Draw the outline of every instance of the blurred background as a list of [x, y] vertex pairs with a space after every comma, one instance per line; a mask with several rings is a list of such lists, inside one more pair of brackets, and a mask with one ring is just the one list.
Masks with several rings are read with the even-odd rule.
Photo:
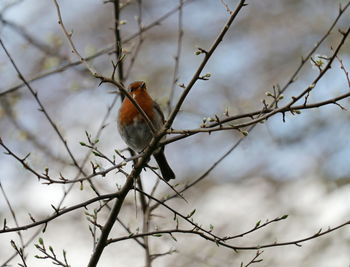
[[[250, 229], [260, 220], [264, 221], [288, 214], [289, 218], [234, 242], [238, 245], [254, 245], [294, 240], [312, 235], [320, 229], [338, 225], [350, 219], [350, 172], [349, 113], [334, 104], [316, 109], [303, 111], [298, 115], [287, 114], [284, 123], [280, 113], [254, 128], [238, 147], [216, 166], [203, 181], [184, 193], [188, 203], [180, 199], [170, 200], [169, 204], [185, 215], [196, 208], [194, 218], [204, 226], [215, 225], [214, 231], [219, 235], [237, 234]], [[198, 128], [206, 117], [222, 116], [226, 109], [231, 116], [263, 108], [262, 99], [272, 102], [265, 94], [275, 86], [284, 86], [300, 64], [301, 58], [309, 52], [327, 31], [338, 15], [340, 4], [346, 5], [347, 1], [307, 0], [249, 0], [203, 71], [212, 75], [208, 81], [198, 81], [191, 91], [173, 125], [176, 130]], [[19, 1], [1, 0], [0, 5], [0, 36], [25, 78], [29, 80], [46, 73], [55, 72], [31, 82], [46, 110], [64, 137], [72, 153], [79, 163], [83, 162], [89, 150], [78, 143], [87, 141], [85, 131], [94, 136], [101, 130], [98, 148], [111, 158], [115, 149], [121, 150], [126, 147], [117, 132], [116, 117], [121, 100], [108, 93], [116, 88], [98, 82], [82, 65], [62, 67], [77, 60], [59, 26], [55, 7], [52, 1], [25, 0]], [[22, 157], [31, 152], [27, 162], [41, 174], [47, 166], [52, 177], [63, 176], [72, 180], [78, 173], [61, 140], [48, 122], [28, 88], [16, 86], [22, 83], [2, 49], [0, 53], [0, 137], [13, 152]], [[175, 12], [157, 25], [143, 32], [141, 45], [139, 35], [123, 44], [126, 84], [136, 80], [144, 80], [152, 96], [157, 100], [168, 116], [167, 105], [173, 84], [175, 61], [179, 31], [178, 24], [179, 14]], [[53, 212], [51, 204], [57, 206], [64, 196], [63, 206], [69, 206], [86, 200], [95, 196], [89, 185], [43, 185], [13, 158], [1, 152], [0, 157], [0, 181], [15, 211], [19, 225], [30, 223], [28, 212], [35, 218], [43, 218]], [[187, 84], [202, 60], [203, 55], [194, 55], [198, 47], [208, 49], [230, 16], [221, 0], [193, 0], [183, 6], [183, 32], [177, 84]], [[59, 3], [66, 28], [73, 31], [72, 39], [82, 55], [88, 57], [105, 48], [115, 46], [113, 4], [99, 0], [61, 0]], [[177, 176], [178, 188], [198, 178], [238, 141], [243, 137], [237, 130], [198, 135], [166, 145], [166, 155]], [[258, 266], [350, 266], [350, 229], [345, 227], [333, 233], [306, 243], [301, 248], [294, 246], [266, 249], [261, 257], [265, 260]], [[177, 243], [169, 237], [154, 238], [150, 240], [153, 253], [163, 253], [174, 248], [177, 252], [157, 259], [153, 266], [239, 266], [241, 261], [247, 263], [255, 255], [255, 251], [235, 253], [194, 236], [176, 235]], [[69, 263], [73, 266], [85, 266], [91, 254], [93, 242], [83, 210], [78, 210], [49, 223], [47, 231], [36, 236], [34, 244], [40, 236], [57, 251], [66, 250]], [[144, 266], [143, 251], [133, 240], [110, 245], [104, 253], [99, 266]], [[309, 98], [310, 103], [325, 100], [347, 92], [350, 88], [337, 60], [317, 85]], [[178, 0], [142, 0], [142, 25], [147, 26], [177, 6]], [[121, 40], [129, 39], [140, 29], [137, 20], [140, 15], [137, 1], [124, 1], [126, 6], [121, 10]], [[285, 94], [286, 101], [309, 86], [318, 73], [309, 60]], [[347, 10], [316, 54], [329, 56], [341, 39], [338, 29], [346, 29], [350, 24], [350, 10]], [[112, 172], [105, 177], [92, 179], [101, 193], [112, 193], [125, 179], [123, 175]], [[120, 218], [133, 230], [141, 225], [141, 214], [135, 214], [134, 195], [130, 193]], [[14, 252], [9, 240], [20, 243], [18, 234], [0, 234], [0, 264], [4, 264]], [[111, 60], [115, 59], [114, 53], [105, 53], [89, 61], [101, 73], [109, 77], [113, 70]], [[161, 207], [151, 224], [151, 229], [171, 228], [173, 215]], [[28, 255], [28, 266], [51, 266], [48, 260], [34, 259], [37, 252], [31, 242], [25, 251]], [[8, 226], [15, 225], [4, 197], [0, 195], [0, 221], [7, 219]], [[338, 55], [350, 70], [350, 43], [348, 39]], [[157, 178], [149, 170], [141, 176], [146, 189], [150, 191]], [[91, 154], [88, 159], [106, 169], [112, 164]], [[161, 198], [173, 191], [161, 184], [155, 196]], [[117, 223], [111, 236], [116, 237], [128, 234]], [[24, 241], [30, 239], [39, 227], [22, 233]], [[176, 84], [172, 104], [176, 102], [183, 89]], [[233, 9], [237, 1], [226, 0], [227, 5]], [[99, 219], [102, 225], [108, 213], [107, 209]], [[91, 173], [91, 167], [88, 161], [84, 167], [87, 173]], [[15, 258], [8, 266], [15, 266], [21, 259]], [[349, 100], [342, 100], [341, 105], [349, 108]], [[87, 210], [95, 209], [93, 204]]]

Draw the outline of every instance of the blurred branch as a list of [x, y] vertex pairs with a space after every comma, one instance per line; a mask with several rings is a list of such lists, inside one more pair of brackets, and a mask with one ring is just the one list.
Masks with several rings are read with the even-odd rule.
[[[123, 43], [126, 43], [134, 39], [144, 32], [145, 32], [156, 26], [160, 25], [160, 23], [168, 18], [179, 10], [179, 5], [166, 13], [151, 23], [141, 29], [143, 31], [139, 31], [131, 35], [123, 40]], [[71, 67], [76, 66], [82, 64], [81, 60], [79, 60], [69, 63], [51, 71], [45, 72], [27, 80], [29, 82], [36, 81], [54, 74], [62, 72], [70, 68]], [[111, 52], [115, 52], [114, 43], [100, 50], [94, 54], [88, 57], [84, 58], [86, 62], [95, 58]], [[22, 82], [22, 83], [0, 92], [0, 97], [12, 92], [16, 91], [26, 84]], [[184, 0], [184, 4], [187, 4], [196, 0]]]
[[30, 141], [33, 145], [35, 147], [39, 150], [47, 157], [49, 157], [55, 161], [64, 164], [68, 164], [67, 160], [58, 156], [53, 153], [52, 148], [48, 145], [44, 143], [40, 142], [39, 138], [31, 131], [25, 127], [23, 123], [21, 123], [20, 119], [17, 118], [14, 110], [12, 105], [9, 102], [7, 98], [2, 98], [1, 100], [0, 98], [0, 103], [7, 117], [12, 124], [16, 127], [19, 132], [25, 136], [25, 139]]
[[2, 40], [0, 38], [0, 43], [11, 63], [15, 69], [19, 77], [25, 84], [35, 99], [40, 108], [39, 109], [44, 115], [56, 133], [63, 144], [73, 163], [83, 174], [84, 172], [79, 165], [77, 161], [73, 155], [69, 147], [68, 146], [67, 142], [59, 130], [57, 126], [49, 115], [41, 101], [38, 96], [38, 94], [31, 86], [26, 80], [18, 68], [16, 64], [6, 48]]
[[[0, 189], [3, 196], [9, 209], [16, 226], [19, 227], [19, 226], [15, 211], [12, 206], [3, 187], [1, 181], [0, 184]], [[22, 232], [17, 232], [18, 235], [20, 240], [21, 246], [22, 247], [18, 248], [17, 247], [13, 241], [13, 245], [16, 251], [21, 253], [20, 255], [22, 259], [24, 265], [26, 265], [25, 261], [24, 252], [25, 246], [22, 234], [20, 233]]]
[[18, 248], [16, 244], [12, 239], [10, 242], [12, 246], [15, 250], [18, 255], [19, 255], [21, 259], [23, 264], [19, 264], [21, 263], [17, 264], [22, 267], [28, 267], [28, 265], [26, 263], [26, 258], [24, 254], [24, 250], [23, 246], [20, 248]]
[[58, 53], [57, 49], [53, 48], [37, 39], [28, 33], [25, 27], [16, 24], [3, 18], [0, 13], [0, 22], [1, 22], [6, 26], [7, 26], [20, 35], [28, 42], [35, 47], [47, 55], [54, 56], [58, 56], [61, 60], [68, 61], [67, 57]]
[[168, 113], [170, 114], [171, 110], [171, 103], [173, 99], [174, 95], [174, 91], [178, 81], [179, 65], [180, 61], [182, 44], [183, 36], [184, 32], [183, 31], [183, 0], [179, 0], [179, 6], [180, 6], [178, 18], [178, 29], [177, 48], [175, 58], [175, 64], [174, 68], [173, 79], [167, 104]]
[[163, 253], [152, 254], [150, 255], [152, 260], [152, 261], [156, 259], [157, 258], [164, 256], [173, 254], [174, 253], [178, 251], [175, 249], [169, 249], [169, 250]]
[[119, 62], [118, 67], [118, 74], [119, 82], [123, 84], [124, 80], [123, 69], [123, 63], [122, 56], [123, 58], [122, 51], [122, 41], [120, 33], [120, 2], [119, 0], [115, 0], [113, 1], [114, 11], [114, 21], [115, 29], [114, 27], [115, 39], [115, 49], [116, 61]]
[[[145, 198], [143, 194], [139, 194], [144, 207], [143, 216], [143, 223], [142, 232], [144, 233], [149, 232], [149, 226], [151, 222], [151, 217], [150, 219], [151, 214], [151, 211], [145, 200]], [[148, 236], [143, 236], [143, 238], [145, 246], [145, 267], [151, 267], [152, 265], [152, 261]], [[143, 188], [139, 186], [137, 187], [141, 190], [139, 191], [143, 191]], [[107, 240], [106, 245], [108, 245], [108, 241]], [[139, 181], [141, 180], [139, 179], [138, 179]]]
[[1, 15], [4, 13], [9, 9], [23, 2], [23, 0], [15, 0], [13, 1], [8, 3], [3, 7], [1, 11], [0, 10]]
[[142, 0], [137, 0], [138, 6], [138, 11], [137, 22], [140, 34], [139, 35], [138, 41], [134, 50], [134, 52], [130, 60], [130, 62], [126, 72], [125, 79], [129, 79], [128, 78], [130, 75], [132, 67], [133, 67], [137, 57], [138, 57], [140, 49], [142, 45], [144, 40], [143, 35], [143, 30], [142, 32], [143, 27], [142, 22], [143, 15], [142, 8]]
[[337, 55], [336, 57], [337, 59], [340, 64], [341, 68], [342, 72], [343, 71], [347, 81], [348, 85], [349, 89], [350, 87], [350, 80], [349, 73], [346, 68], [344, 64], [342, 59], [340, 59]]

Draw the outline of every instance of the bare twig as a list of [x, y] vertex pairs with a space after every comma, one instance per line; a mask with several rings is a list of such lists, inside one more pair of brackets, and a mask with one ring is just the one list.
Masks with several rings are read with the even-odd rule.
[[113, 4], [114, 8], [114, 23], [115, 27], [114, 30], [116, 42], [115, 43], [115, 49], [116, 61], [119, 62], [120, 60], [120, 64], [118, 64], [118, 76], [119, 80], [123, 85], [124, 80], [123, 69], [123, 63], [122, 56], [123, 58], [122, 51], [122, 41], [120, 31], [120, 1], [118, 0], [114, 0]]
[[215, 243], [219, 246], [222, 246], [231, 249], [235, 251], [242, 250], [259, 250], [265, 248], [278, 247], [294, 245], [300, 247], [302, 243], [309, 241], [330, 233], [346, 226], [350, 224], [350, 220], [344, 223], [332, 228], [329, 227], [327, 230], [323, 231], [321, 229], [316, 233], [305, 238], [295, 240], [286, 242], [276, 242], [262, 245], [252, 246], [238, 246], [232, 245], [225, 243], [224, 238], [216, 238], [209, 236], [205, 233], [196, 228], [186, 230], [184, 229], [172, 229], [155, 231], [147, 233], [143, 233], [126, 236], [118, 238], [109, 239], [108, 244], [125, 240], [141, 237], [146, 235], [149, 236], [159, 237], [160, 235], [165, 234], [180, 233], [197, 235], [207, 240]]
[[23, 230], [26, 230], [37, 226], [44, 225], [42, 224], [47, 225], [49, 222], [62, 215], [78, 209], [80, 208], [84, 208], [89, 205], [96, 202], [101, 200], [118, 198], [120, 193], [116, 193], [108, 194], [99, 196], [94, 198], [92, 198], [86, 201], [72, 206], [67, 208], [55, 208], [55, 212], [53, 215], [49, 216], [44, 219], [36, 221], [32, 223], [25, 225], [16, 227], [0, 229], [0, 234], [2, 233], [15, 232]]
[[9, 27], [14, 31], [21, 35], [25, 40], [38, 49], [48, 55], [58, 57], [62, 60], [67, 61], [69, 60], [66, 56], [59, 54], [57, 50], [50, 46], [44, 43], [37, 39], [27, 32], [27, 30], [23, 27], [11, 21], [4, 19], [0, 14], [0, 22]]
[[240, 266], [243, 267], [247, 267], [255, 263], [258, 263], [263, 261], [263, 259], [259, 259], [259, 257], [264, 251], [257, 250], [256, 254], [255, 255], [247, 264], [243, 266], [243, 261]]
[[342, 72], [343, 71], [347, 81], [349, 89], [350, 89], [350, 80], [349, 73], [346, 68], [344, 64], [342, 59], [340, 59], [337, 55], [336, 57], [337, 59], [340, 64], [341, 68]]
[[63, 260], [60, 260], [56, 254], [53, 247], [51, 246], [47, 247], [49, 248], [47, 249], [42, 238], [39, 238], [39, 244], [35, 244], [36, 249], [37, 249], [42, 253], [42, 257], [41, 255], [36, 255], [35, 258], [40, 259], [45, 259], [43, 260], [50, 259], [54, 265], [58, 266], [67, 267], [71, 267], [68, 263], [67, 261], [66, 252], [64, 249], [62, 252], [63, 256]]
[[16, 244], [13, 240], [11, 240], [11, 244], [13, 248], [14, 248], [16, 252], [20, 257], [22, 261], [22, 264], [18, 264], [19, 266], [24, 267], [28, 267], [28, 265], [26, 263], [26, 258], [24, 254], [24, 251], [23, 244], [21, 248], [18, 248]]
[[[5, 200], [9, 209], [16, 226], [19, 227], [18, 221], [16, 215], [16, 214], [11, 204], [3, 187], [1, 181], [0, 183], [0, 189]], [[18, 248], [13, 241], [13, 244], [12, 244], [16, 251], [19, 252], [22, 259], [23, 264], [26, 266], [25, 258], [24, 256], [24, 252], [25, 246], [22, 234], [20, 232], [16, 232], [18, 233], [21, 245], [21, 246], [22, 247]]]

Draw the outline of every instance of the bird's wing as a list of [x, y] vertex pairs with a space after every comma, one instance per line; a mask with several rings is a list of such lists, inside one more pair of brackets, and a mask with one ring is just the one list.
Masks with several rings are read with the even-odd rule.
[[164, 123], [165, 117], [164, 119], [164, 115], [158, 103], [154, 101], [153, 100], [153, 105], [156, 111], [157, 111], [161, 118], [163, 123]]

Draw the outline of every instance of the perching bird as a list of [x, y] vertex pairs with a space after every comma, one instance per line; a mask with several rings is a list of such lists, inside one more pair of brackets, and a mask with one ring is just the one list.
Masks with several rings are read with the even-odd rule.
[[[118, 127], [120, 135], [129, 147], [136, 152], [142, 152], [150, 142], [153, 136], [152, 132], [145, 119], [132, 102], [126, 97], [125, 97], [119, 110], [118, 119]], [[152, 123], [155, 130], [158, 131], [164, 123], [164, 116], [159, 106], [150, 96], [147, 91], [145, 82], [137, 81], [130, 84], [128, 88], [128, 92], [135, 100], [143, 111], [145, 112]], [[153, 155], [160, 169], [162, 175], [165, 180], [168, 181], [175, 178], [175, 174], [170, 167], [164, 155], [164, 147], [163, 147], [156, 150]]]

